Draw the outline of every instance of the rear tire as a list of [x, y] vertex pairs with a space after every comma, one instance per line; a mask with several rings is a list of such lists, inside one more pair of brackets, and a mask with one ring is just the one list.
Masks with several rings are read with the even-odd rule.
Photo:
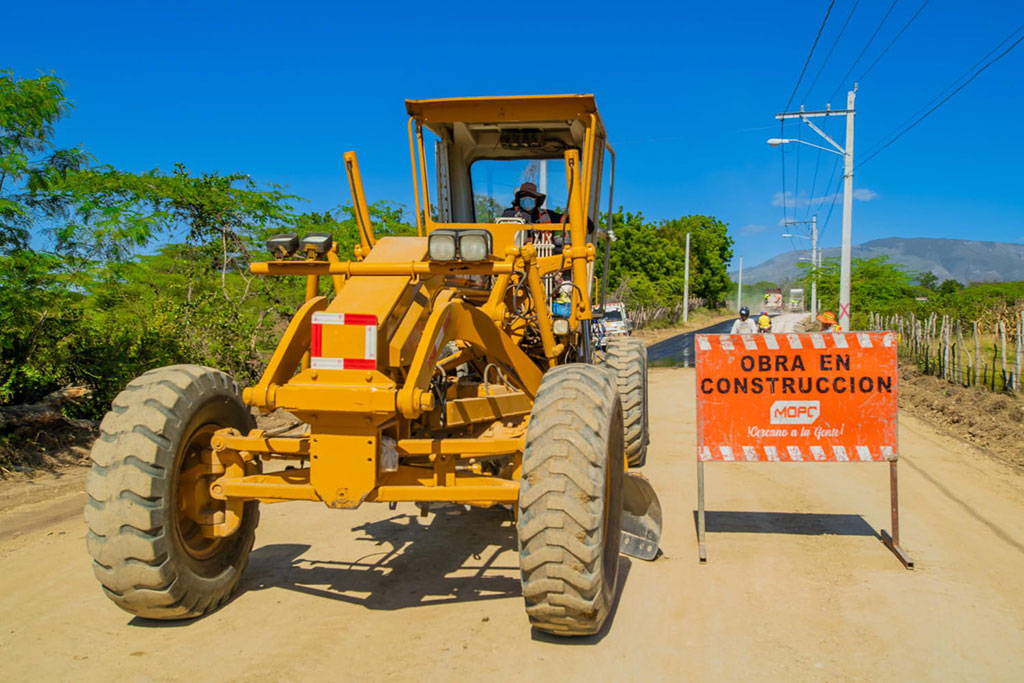
[[605, 363], [615, 372], [618, 390], [622, 405], [624, 430], [624, 437], [626, 458], [630, 468], [636, 469], [644, 466], [649, 442], [648, 409], [648, 365], [646, 345], [640, 340], [630, 337], [616, 337], [608, 341]]
[[569, 364], [551, 369], [544, 375], [531, 415], [526, 436], [518, 505], [518, 532], [523, 594], [531, 624], [541, 631], [564, 636], [590, 635], [601, 629], [614, 603], [617, 587], [622, 506], [623, 450], [622, 412], [613, 374], [606, 367], [583, 364]]
[[185, 498], [178, 487], [181, 470], [197, 463], [201, 449], [209, 448], [209, 437], [216, 428], [232, 427], [246, 434], [254, 425], [250, 412], [242, 401], [238, 387], [228, 375], [213, 369], [194, 365], [177, 365], [149, 371], [128, 384], [116, 398], [100, 426], [101, 433], [92, 450], [92, 469], [87, 480], [88, 496], [85, 511], [88, 550], [93, 559], [93, 570], [108, 597], [125, 611], [150, 619], [183, 619], [199, 616], [222, 605], [236, 589], [252, 548], [259, 517], [258, 501], [245, 502], [240, 527], [229, 537], [209, 539], [202, 536], [199, 526], [185, 512]]

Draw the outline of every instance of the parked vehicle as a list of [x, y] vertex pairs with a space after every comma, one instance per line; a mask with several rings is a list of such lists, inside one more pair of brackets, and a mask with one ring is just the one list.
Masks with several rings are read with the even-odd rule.
[[627, 317], [624, 303], [608, 303], [605, 308], [603, 317], [595, 327], [594, 332], [594, 347], [601, 349], [605, 348], [608, 338], [630, 336], [632, 332], [632, 324]]

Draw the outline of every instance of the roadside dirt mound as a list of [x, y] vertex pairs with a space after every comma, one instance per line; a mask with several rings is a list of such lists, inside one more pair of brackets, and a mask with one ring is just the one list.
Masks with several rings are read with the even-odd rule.
[[[90, 466], [90, 452], [94, 441], [98, 435], [98, 423], [91, 427], [69, 424], [37, 431], [21, 429], [11, 434], [0, 436], [0, 480], [12, 480], [30, 479], [43, 472], [57, 472], [66, 468]], [[283, 431], [300, 423], [292, 414], [279, 410], [267, 415], [256, 414], [257, 427], [269, 431], [274, 430]]]
[[900, 365], [899, 409], [927, 420], [952, 435], [979, 447], [1007, 462], [1019, 467], [1024, 467], [1024, 454], [1020, 445], [1024, 442], [1024, 401], [1013, 395], [993, 392], [983, 389], [960, 387], [933, 376], [922, 374], [913, 364], [904, 363]]
[[69, 425], [62, 425], [28, 433], [18, 432], [4, 436], [0, 441], [0, 478], [32, 472], [39, 469], [53, 471], [64, 467], [88, 465], [91, 445], [97, 435], [96, 429]]

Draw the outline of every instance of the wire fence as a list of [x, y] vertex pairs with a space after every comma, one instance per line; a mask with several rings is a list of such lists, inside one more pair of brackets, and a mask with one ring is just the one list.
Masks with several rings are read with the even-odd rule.
[[942, 378], [951, 383], [967, 387], [974, 386], [985, 387], [991, 390], [1018, 393], [1022, 391], [1021, 374], [1024, 363], [1024, 312], [1018, 311], [1007, 319], [999, 320], [991, 326], [985, 326], [976, 321], [964, 322], [951, 316], [934, 314], [920, 319], [912, 313], [908, 315], [883, 315], [871, 313], [869, 326], [873, 330], [898, 332], [899, 357], [915, 362], [922, 372]]

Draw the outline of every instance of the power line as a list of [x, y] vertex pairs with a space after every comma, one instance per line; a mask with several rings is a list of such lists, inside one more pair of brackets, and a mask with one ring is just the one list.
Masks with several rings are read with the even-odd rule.
[[869, 39], [867, 43], [835, 89], [828, 99], [830, 102], [836, 96], [846, 82], [848, 78], [869, 48], [897, 4], [898, 0], [893, 0], [893, 2]]
[[823, 235], [827, 228], [837, 200], [838, 196], [839, 187], [843, 179], [843, 175], [839, 174], [838, 182], [835, 185], [831, 194], [832, 198], [828, 213], [819, 231], [818, 236], [819, 243], [820, 243]]
[[[782, 189], [781, 198], [784, 217], [784, 221], [788, 219], [787, 209], [786, 186], [785, 153], [785, 145], [780, 145], [780, 152], [782, 176]], [[780, 119], [780, 139], [785, 139], [784, 128], [785, 119]]]
[[831, 0], [830, 4], [823, 19], [800, 74], [792, 93], [783, 111], [788, 111], [789, 107], [792, 103], [801, 82], [814, 53], [816, 47], [827, 22], [836, 0]]
[[[1016, 28], [1005, 38], [987, 53], [961, 74], [948, 86], [928, 102], [917, 110], [904, 121], [882, 136], [881, 140], [887, 139], [908, 124], [941, 98], [961, 81], [969, 75], [987, 59], [997, 52], [1000, 48], [1008, 42], [1019, 32], [1024, 28], [1024, 23]], [[867, 154], [869, 155], [874, 152], [878, 145], [876, 144]]]
[[[806, 221], [811, 212], [812, 208], [814, 194], [814, 190], [816, 186], [816, 180], [819, 170], [823, 150], [818, 149], [817, 152], [814, 174], [812, 178], [812, 185], [809, 197], [812, 201], [809, 202], [803, 220]], [[831, 178], [836, 171], [839, 161], [839, 156], [833, 160], [832, 170], [829, 177]], [[828, 135], [828, 125], [831, 117], [825, 117], [823, 124], [823, 131]], [[824, 198], [823, 201], [819, 202], [819, 206], [824, 203]], [[826, 189], [830, 181], [826, 181]]]
[[858, 5], [860, 0], [856, 0], [839, 32], [836, 37], [824, 60], [818, 70], [811, 84], [805, 93], [805, 100], [809, 96], [830, 59], [833, 53], [846, 29]]
[[[1024, 34], [1012, 44], [1008, 48], [992, 59], [974, 73], [968, 79], [913, 122], [864, 159], [857, 164], [857, 168], [861, 167], [891, 145], [925, 119], [968, 85], [979, 75], [992, 65], [1003, 58], [1024, 40]], [[1023, 25], [1014, 32], [1015, 33], [1024, 27]]]
[[883, 57], [888, 51], [898, 40], [904, 32], [916, 19], [928, 4], [930, 0], [925, 0], [923, 4], [919, 8], [896, 34], [895, 36], [857, 80], [862, 82], [864, 78]]
[[[792, 103], [812, 58], [819, 40], [827, 22], [836, 0], [831, 0], [830, 4], [826, 12], [809, 52], [794, 88], [783, 111], [787, 111]], [[784, 219], [787, 217], [786, 178], [785, 173], [785, 153], [784, 148], [781, 152], [782, 166], [782, 196]], [[784, 120], [780, 120], [780, 138], [785, 138], [784, 131]], [[794, 212], [797, 208], [794, 204]]]

